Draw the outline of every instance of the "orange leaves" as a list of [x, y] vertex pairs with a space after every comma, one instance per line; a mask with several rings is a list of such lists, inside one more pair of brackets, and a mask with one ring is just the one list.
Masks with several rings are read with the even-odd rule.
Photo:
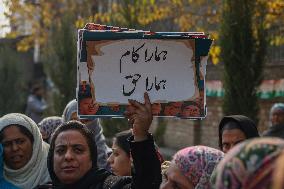
[[16, 0], [5, 0], [10, 12], [5, 13], [10, 21], [13, 30], [9, 36], [12, 37], [16, 37], [16, 35], [29, 35], [29, 36], [20, 41], [17, 48], [20, 51], [26, 51], [34, 46], [35, 40], [39, 42], [42, 48], [48, 40], [49, 32], [52, 27], [60, 27], [61, 23], [60, 19], [61, 19], [63, 15], [70, 14], [74, 16], [73, 21], [69, 24], [74, 25], [81, 26], [86, 23], [89, 19], [90, 22], [94, 20], [90, 12], [92, 0], [73, 1], [59, 0], [39, 0], [34, 3], [28, 1]]
[[[71, 13], [74, 17], [72, 23], [77, 28], [82, 28], [88, 22], [93, 22], [102, 24], [117, 25], [122, 27], [145, 28], [152, 26], [156, 23], [163, 25], [165, 20], [172, 25], [176, 24], [177, 27], [172, 27], [172, 30], [179, 31], [203, 31], [212, 35], [216, 45], [218, 45], [218, 32], [220, 27], [221, 11], [223, 7], [222, 0], [166, 0], [162, 1], [154, 0], [123, 0], [119, 1], [93, 0], [68, 1], [64, 0], [38, 0], [38, 4], [30, 3], [25, 3], [21, 0], [4, 0], [10, 9], [7, 13], [13, 28], [17, 28], [17, 30], [12, 32], [9, 36], [15, 36], [16, 33], [29, 34], [34, 38], [38, 38], [43, 45], [47, 40], [49, 31], [53, 27], [60, 27], [60, 19], [63, 15]], [[257, 0], [254, 24], [263, 23], [263, 28], [267, 29], [283, 25], [284, 23], [284, 0]], [[21, 42], [19, 50], [26, 50], [32, 44], [30, 39]], [[283, 44], [283, 39], [275, 36], [271, 44]], [[258, 20], [261, 15], [263, 15], [265, 10], [260, 7], [264, 5], [268, 7], [265, 13], [264, 21]], [[219, 51], [216, 46], [217, 50], [213, 49], [211, 54], [217, 57]], [[215, 59], [216, 64], [218, 59]]]
[[269, 7], [269, 11], [270, 13], [275, 15], [279, 15], [283, 14], [284, 6], [284, 1], [282, 0], [273, 0], [268, 2], [267, 2]]
[[31, 46], [32, 47], [34, 44], [34, 40], [29, 36], [24, 38], [17, 44], [17, 51], [21, 52], [25, 52], [29, 50]]

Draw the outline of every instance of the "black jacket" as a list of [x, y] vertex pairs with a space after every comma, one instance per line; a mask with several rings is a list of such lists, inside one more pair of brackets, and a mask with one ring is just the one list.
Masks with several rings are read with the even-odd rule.
[[284, 124], [278, 124], [273, 126], [272, 126], [267, 130], [263, 132], [263, 136], [279, 137], [283, 139], [284, 139]]

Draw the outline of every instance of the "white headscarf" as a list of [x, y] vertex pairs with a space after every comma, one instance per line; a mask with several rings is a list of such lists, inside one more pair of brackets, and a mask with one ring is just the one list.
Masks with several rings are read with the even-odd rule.
[[38, 127], [34, 121], [30, 118], [22, 114], [16, 113], [12, 113], [4, 116], [0, 118], [0, 132], [6, 127], [10, 125], [20, 125], [24, 127], [30, 131], [33, 136], [34, 140], [33, 145], [33, 152], [31, 158], [27, 164], [23, 167], [19, 169], [15, 170], [11, 169], [4, 165], [4, 176], [6, 180], [21, 188], [26, 189], [31, 189], [41, 184], [47, 183], [47, 182], [51, 181], [48, 171], [47, 166], [47, 156], [49, 148], [49, 145], [43, 141], [43, 140]]
[[78, 111], [78, 105], [76, 99], [74, 99], [70, 101], [66, 106], [63, 112], [62, 118], [64, 123], [65, 122], [72, 120], [71, 119], [71, 117], [73, 113]]

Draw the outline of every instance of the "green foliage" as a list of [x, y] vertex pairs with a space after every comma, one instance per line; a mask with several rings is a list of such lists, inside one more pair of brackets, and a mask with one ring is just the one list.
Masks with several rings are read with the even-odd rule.
[[108, 13], [102, 15], [104, 15], [109, 20], [109, 24], [124, 27], [139, 29], [149, 29], [150, 24], [156, 23], [163, 20], [169, 15], [170, 9], [167, 3], [163, 2], [159, 2], [156, 0], [122, 0], [115, 3], [113, 3], [111, 9]]
[[261, 25], [261, 22], [256, 22], [254, 15], [258, 7], [255, 1], [247, 0], [234, 0], [236, 1], [225, 0], [224, 3], [220, 40], [221, 50], [221, 58], [224, 64], [225, 73], [224, 74], [224, 81], [225, 95], [224, 99], [223, 110], [226, 115], [231, 114], [243, 114], [257, 121], [258, 109], [257, 95], [256, 94], [257, 88], [262, 78], [262, 73], [265, 56], [266, 47], [267, 43], [264, 35], [266, 31]]
[[68, 15], [67, 13], [61, 18], [60, 23], [54, 23], [54, 24], [51, 30], [49, 39], [44, 51], [44, 61], [45, 69], [51, 79], [54, 83], [57, 90], [54, 93], [53, 100], [54, 98], [54, 110], [57, 115], [61, 115], [66, 104], [71, 100], [75, 98], [76, 80], [76, 31], [74, 25], [71, 23], [74, 23], [74, 19], [70, 13]]
[[8, 46], [0, 46], [0, 89], [0, 116], [8, 113], [17, 112], [24, 112], [25, 105], [27, 96], [27, 92], [24, 87], [27, 86], [27, 80], [24, 76], [24, 69], [22, 69], [24, 65], [18, 53], [12, 48]]

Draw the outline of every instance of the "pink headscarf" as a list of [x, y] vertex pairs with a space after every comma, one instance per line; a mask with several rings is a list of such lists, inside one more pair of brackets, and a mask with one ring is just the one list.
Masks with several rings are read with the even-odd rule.
[[177, 152], [174, 156], [172, 161], [181, 171], [192, 183], [194, 185], [195, 189], [207, 189], [211, 188], [210, 179], [210, 177], [217, 164], [219, 163], [224, 156], [224, 153], [219, 150], [212, 148], [204, 146], [194, 146], [186, 148], [185, 148]]

